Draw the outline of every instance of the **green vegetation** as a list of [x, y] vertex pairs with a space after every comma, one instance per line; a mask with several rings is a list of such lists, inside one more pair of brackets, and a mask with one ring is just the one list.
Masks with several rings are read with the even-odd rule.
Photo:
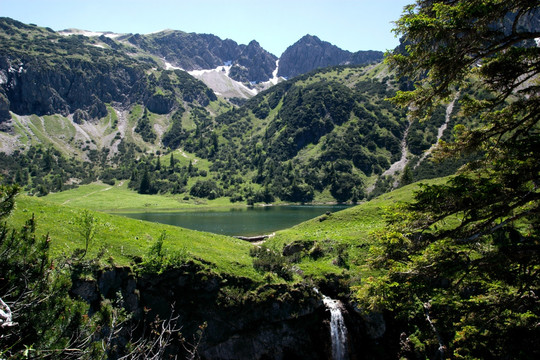
[[21, 196], [17, 198], [17, 210], [13, 211], [18, 187], [0, 185], [0, 250], [2, 254], [0, 261], [0, 295], [2, 336], [0, 340], [0, 352], [2, 356], [16, 359], [35, 358], [74, 359], [115, 358], [122, 356], [162, 357], [172, 341], [194, 353], [196, 347], [177, 336], [180, 330], [174, 316], [162, 320], [148, 308], [127, 310], [124, 296], [138, 299], [139, 292], [130, 293], [118, 287], [115, 294], [103, 293], [92, 299], [92, 283], [97, 288], [96, 279], [106, 273], [113, 274], [124, 269], [118, 266], [131, 266], [131, 276], [156, 278], [163, 273], [178, 271], [187, 274], [200, 284], [214, 280], [228, 282], [224, 279], [243, 284], [245, 292], [262, 281], [262, 276], [254, 270], [249, 252], [250, 244], [239, 240], [172, 227], [148, 224], [116, 216], [53, 205], [37, 198]]
[[[120, 357], [139, 342], [131, 337], [121, 346], [105, 341], [114, 337], [116, 320], [130, 322], [119, 294], [83, 303], [70, 292], [78, 282], [93, 283], [100, 273], [123, 266], [140, 279], [194, 281], [193, 291], [208, 287], [214, 311], [293, 300], [303, 302], [314, 284], [325, 293], [354, 301], [357, 309], [382, 312], [400, 337], [397, 354], [404, 358], [538, 358], [540, 269], [540, 154], [539, 48], [536, 44], [539, 1], [465, 0], [451, 1], [416, 1], [396, 24], [404, 43], [384, 63], [371, 66], [337, 66], [309, 73], [276, 85], [235, 108], [227, 105], [203, 84], [182, 71], [154, 70], [155, 58], [129, 57], [114, 40], [105, 48], [95, 47], [96, 41], [82, 36], [62, 37], [50, 30], [0, 18], [0, 59], [29, 70], [19, 76], [39, 76], [49, 72], [65, 73], [66, 78], [79, 78], [108, 94], [102, 99], [79, 88], [81, 97], [60, 94], [57, 107], [34, 108], [14, 98], [13, 112], [29, 116], [14, 116], [14, 129], [28, 148], [0, 156], [6, 184], [20, 184], [24, 192], [46, 197], [19, 196], [15, 208], [16, 185], [0, 185], [0, 299], [20, 315], [21, 326], [0, 339], [0, 357]], [[290, 202], [307, 203], [315, 201], [363, 202], [354, 208], [327, 214], [282, 231], [259, 246], [233, 238], [133, 220], [92, 210], [181, 209], [203, 204], [210, 207], [230, 206], [231, 202], [259, 203]], [[406, 139], [410, 163], [397, 175], [382, 175], [401, 155], [401, 140]], [[447, 120], [450, 128], [442, 137], [429, 162], [420, 158], [438, 139], [438, 129]], [[135, 35], [128, 40], [141, 48], [152, 48], [160, 35], [150, 41]], [[125, 74], [137, 87], [127, 89], [119, 73]], [[37, 94], [48, 94], [56, 87], [46, 82]], [[416, 180], [454, 174], [419, 185]], [[455, 109], [447, 119], [448, 102], [455, 100]], [[127, 107], [121, 111], [111, 105], [118, 100]], [[3, 87], [0, 99], [8, 99]]]
[[[201, 82], [181, 70], [169, 71], [156, 69], [155, 59], [132, 55], [144, 49], [155, 52], [156, 42], [172, 37], [179, 41], [187, 40], [191, 35], [174, 32], [145, 37], [129, 36], [125, 40], [139, 46], [138, 51], [123, 41], [114, 41], [105, 37], [63, 36], [36, 26], [28, 26], [6, 18], [0, 20], [4, 41], [0, 47], [0, 54], [10, 54], [5, 63], [31, 70], [11, 75], [36, 84], [35, 106], [9, 92], [10, 108], [14, 113], [16, 132], [26, 147], [0, 160], [7, 171], [3, 183], [19, 183], [27, 193], [43, 195], [98, 180], [111, 185], [117, 182], [128, 182], [130, 188], [142, 194], [182, 194], [211, 200], [223, 196], [234, 202], [253, 204], [259, 202], [356, 202], [390, 190], [396, 178], [377, 181], [388, 167], [402, 156], [400, 144], [408, 125], [404, 112], [385, 100], [408, 83], [392, 79], [386, 65], [354, 66], [339, 66], [315, 71], [278, 84], [236, 107], [219, 98]], [[444, 119], [443, 109], [422, 127], [413, 126], [407, 138], [411, 153], [417, 156], [435, 141], [438, 127]], [[459, 166], [434, 168], [423, 161], [411, 174], [411, 180], [448, 175]], [[56, 165], [49, 171], [40, 169], [42, 151], [52, 152]], [[174, 155], [173, 165], [168, 162], [170, 154], [186, 154], [193, 160], [191, 165], [181, 163], [182, 157]], [[38, 170], [28, 173], [23, 163]], [[37, 63], [43, 56], [48, 59], [44, 66]], [[59, 84], [48, 73], [58, 74]], [[59, 98], [54, 104], [48, 104], [54, 96]], [[63, 115], [45, 116], [51, 112]], [[128, 74], [117, 79], [118, 74]]]
[[[337, 276], [346, 279], [341, 286], [342, 295], [347, 296], [349, 291], [348, 286], [358, 285], [360, 280], [375, 273], [366, 266], [366, 257], [373, 240], [370, 234], [385, 227], [386, 223], [385, 218], [388, 210], [397, 204], [412, 201], [414, 191], [418, 190], [418, 184], [413, 184], [399, 189], [354, 207], [336, 212], [323, 215], [295, 226], [289, 229], [277, 232], [276, 236], [266, 241], [265, 246], [280, 254], [288, 254], [288, 259], [297, 269], [303, 278], [312, 280], [324, 286], [325, 279]], [[442, 184], [445, 179], [439, 179], [426, 182], [430, 184]]]
[[249, 253], [250, 243], [228, 237], [194, 231], [171, 226], [144, 222], [113, 215], [96, 212], [90, 213], [84, 209], [55, 205], [47, 201], [32, 197], [20, 196], [17, 201], [17, 207], [9, 222], [16, 228], [23, 225], [27, 218], [33, 214], [37, 224], [36, 231], [37, 236], [49, 234], [51, 251], [53, 255], [69, 254], [78, 249], [86, 249], [86, 237], [81, 235], [80, 217], [84, 214], [90, 214], [93, 218], [96, 226], [86, 258], [95, 258], [97, 254], [104, 251], [104, 259], [112, 264], [123, 265], [129, 265], [137, 258], [147, 253], [164, 231], [168, 234], [162, 245], [170, 252], [188, 252], [190, 259], [199, 259], [210, 266], [216, 272], [251, 278], [256, 280], [261, 278], [253, 269]]
[[406, 76], [417, 84], [414, 90], [398, 93], [394, 100], [411, 110], [411, 114], [417, 118], [428, 116], [460, 88], [473, 84], [476, 90], [460, 99], [462, 113], [480, 120], [476, 125], [462, 124], [453, 127], [456, 141], [440, 144], [435, 156], [442, 159], [473, 152], [481, 155], [444, 184], [422, 186], [412, 203], [396, 208], [390, 213], [387, 227], [377, 233], [370, 251], [369, 265], [382, 274], [366, 279], [357, 290], [358, 300], [369, 309], [391, 309], [397, 318], [408, 323], [402, 328], [407, 338], [401, 349], [405, 356], [470, 359], [475, 358], [508, 358], [533, 359], [540, 356], [536, 343], [539, 335], [540, 303], [538, 298], [540, 262], [540, 230], [539, 226], [540, 196], [538, 185], [539, 168], [540, 122], [538, 87], [540, 49], [532, 41], [540, 34], [530, 26], [538, 21], [538, 1], [420, 1], [408, 7], [396, 27], [407, 43], [407, 53], [395, 52], [387, 60], [396, 67], [400, 76]]

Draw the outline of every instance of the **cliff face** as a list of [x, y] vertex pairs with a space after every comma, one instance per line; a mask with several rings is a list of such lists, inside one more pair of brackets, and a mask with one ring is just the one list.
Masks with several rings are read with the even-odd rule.
[[[245, 291], [243, 299], [240, 303], [232, 294], [236, 289], [253, 287], [246, 279], [226, 279], [204, 272], [192, 263], [181, 268], [150, 275], [135, 276], [126, 268], [116, 268], [101, 272], [94, 277], [98, 280], [74, 280], [72, 293], [90, 303], [95, 311], [99, 309], [101, 299], [115, 299], [121, 293], [125, 310], [132, 314], [135, 324], [143, 318], [159, 316], [162, 320], [171, 317], [171, 309], [179, 318], [182, 336], [189, 341], [195, 337], [201, 325], [206, 324], [197, 352], [202, 359], [326, 359], [330, 356], [330, 341], [327, 321], [328, 315], [318, 294], [311, 288], [301, 285], [264, 285], [258, 288]], [[183, 345], [173, 342], [169, 351], [180, 358], [185, 358]]]
[[[130, 268], [111, 268], [92, 275], [95, 280], [73, 279], [72, 295], [83, 299], [91, 305], [91, 313], [98, 310], [105, 299], [120, 302], [127, 313], [131, 315], [133, 334], [149, 333], [141, 330], [141, 325], [152, 319], [168, 319], [172, 316], [178, 316], [178, 326], [186, 343], [176, 340], [171, 343], [166, 354], [188, 359], [187, 350], [194, 350], [191, 346], [200, 339], [196, 351], [200, 359], [269, 359], [332, 359], [332, 341], [330, 333], [330, 311], [325, 307], [320, 293], [307, 284], [268, 284], [259, 286], [244, 278], [226, 278], [208, 271], [193, 263], [188, 263], [177, 268], [157, 273], [135, 275]], [[347, 359], [393, 359], [398, 351], [400, 324], [395, 323], [390, 317], [379, 314], [367, 314], [351, 305], [343, 303], [341, 309], [348, 330], [346, 349]], [[117, 338], [114, 342], [126, 345], [128, 338]], [[119, 337], [129, 334], [126, 328]]]
[[321, 40], [317, 36], [306, 35], [294, 44], [287, 48], [280, 58], [278, 76], [282, 76], [288, 78], [303, 74], [315, 69], [331, 66], [348, 64], [355, 65], [359, 65], [367, 63], [380, 61], [383, 57], [383, 53], [379, 51], [361, 51], [354, 53], [340, 49], [336, 46]]
[[246, 45], [239, 45], [235, 41], [228, 39], [223, 40], [214, 35], [190, 33], [170, 30], [148, 35], [132, 35], [126, 38], [128, 42], [148, 53], [157, 55], [173, 65], [181, 68], [187, 71], [203, 69], [214, 69], [225, 64], [233, 65], [230, 76], [233, 80], [244, 82], [256, 82], [265, 81], [272, 77], [272, 73], [275, 69], [277, 57], [264, 50], [255, 40]]
[[262, 48], [259, 43], [255, 41], [251, 41], [242, 51], [231, 69], [230, 77], [240, 82], [249, 81], [262, 82], [272, 78], [272, 72], [275, 70], [277, 58]]
[[206, 106], [216, 95], [202, 83], [183, 71], [170, 71], [158, 69], [153, 59], [149, 58], [131, 56], [128, 49], [124, 44], [105, 37], [91, 38], [79, 35], [63, 36], [51, 30], [31, 25], [26, 25], [8, 18], [0, 18], [0, 122], [10, 119], [8, 110], [20, 115], [41, 115], [60, 114], [66, 116], [77, 112], [79, 119], [100, 118], [107, 114], [105, 104], [116, 103], [123, 107], [128, 107], [136, 103], [143, 104], [152, 112], [166, 114], [186, 103], [197, 102], [197, 106]]
[[6, 56], [0, 58], [0, 69], [5, 79], [4, 90], [10, 110], [18, 114], [29, 114], [46, 115], [58, 113], [66, 116], [78, 109], [86, 110], [91, 117], [101, 117], [106, 115], [106, 109], [103, 103], [118, 102], [127, 105], [144, 96], [147, 91], [141, 85], [141, 81], [145, 76], [143, 69], [135, 67], [121, 66], [114, 64], [81, 63], [80, 61], [68, 59], [64, 62], [44, 67], [38, 58], [17, 59], [14, 61]]

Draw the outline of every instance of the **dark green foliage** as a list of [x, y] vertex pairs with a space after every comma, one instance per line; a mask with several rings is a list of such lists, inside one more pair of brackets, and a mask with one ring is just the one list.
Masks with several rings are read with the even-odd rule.
[[87, 183], [96, 179], [96, 174], [91, 170], [90, 166], [74, 158], [66, 159], [60, 152], [53, 148], [49, 148], [45, 149], [39, 145], [35, 147], [31, 147], [25, 152], [21, 152], [17, 151], [9, 156], [4, 153], [0, 153], [0, 166], [8, 171], [2, 180], [3, 183], [20, 185], [26, 191], [40, 195], [45, 195], [51, 191], [59, 191], [69, 189], [75, 185], [66, 183], [71, 179], [78, 179], [82, 183]]
[[292, 272], [286, 258], [280, 254], [265, 246], [255, 246], [250, 251], [250, 255], [254, 258], [253, 265], [256, 270], [263, 272], [271, 272], [286, 280], [292, 280]]
[[[351, 91], [341, 84], [329, 82], [330, 83], [317, 83], [301, 88], [293, 86], [283, 98], [283, 105], [279, 116], [285, 130], [279, 132], [271, 149], [277, 159], [282, 160], [292, 157], [302, 148], [311, 143], [317, 143], [321, 136], [331, 131], [335, 125], [340, 125], [349, 119], [354, 103]], [[269, 127], [268, 136], [273, 137], [275, 132]]]
[[137, 125], [135, 129], [135, 132], [139, 133], [143, 139], [144, 141], [152, 143], [156, 140], [156, 135], [153, 129], [151, 121], [150, 121], [147, 108], [145, 108], [144, 111], [143, 116], [138, 120]]
[[188, 133], [183, 129], [182, 124], [182, 116], [184, 112], [184, 108], [174, 113], [172, 117], [172, 124], [170, 128], [164, 135], [162, 139], [163, 144], [171, 149], [175, 149], [181, 146], [182, 142], [188, 138]]
[[[256, 171], [253, 181], [267, 187], [274, 196], [286, 201], [307, 202], [319, 191], [330, 188], [334, 183], [334, 194], [339, 194], [340, 201], [355, 201], [364, 197], [365, 190], [361, 180], [363, 175], [380, 174], [401, 156], [401, 139], [407, 126], [405, 113], [383, 99], [394, 94], [389, 84], [374, 81], [356, 82], [357, 88], [351, 88], [336, 82], [316, 78], [340, 68], [330, 68], [317, 71], [279, 84], [263, 92], [246, 102], [244, 107], [230, 111], [216, 118], [217, 127], [211, 129], [213, 133], [219, 133], [219, 151], [213, 155], [212, 171], [236, 171], [243, 169]], [[270, 109], [275, 109], [280, 105], [278, 114], [266, 115], [261, 126], [258, 122], [253, 123], [253, 117], [260, 118]], [[321, 146], [319, 151], [306, 157], [301, 153], [313, 145]], [[335, 162], [345, 160], [351, 166], [336, 171], [333, 167]], [[348, 173], [341, 184], [336, 183], [342, 173]], [[205, 139], [202, 143], [208, 149], [212, 148]], [[234, 167], [230, 167], [231, 162], [234, 158]], [[202, 135], [207, 131], [201, 127]]]
[[314, 196], [314, 192], [313, 187], [308, 184], [304, 182], [297, 181], [293, 181], [290, 186], [283, 187], [279, 193], [280, 198], [286, 201], [288, 201], [304, 203], [312, 201]]
[[202, 198], [214, 199], [221, 196], [221, 189], [219, 188], [214, 180], [209, 179], [207, 180], [199, 180], [191, 187], [190, 191], [190, 195]]
[[151, 181], [149, 173], [147, 170], [145, 170], [140, 181], [138, 192], [142, 194], [151, 194], [154, 192]]
[[[70, 275], [64, 263], [53, 262], [48, 253], [50, 241], [49, 237], [39, 238], [35, 235], [36, 219], [32, 216], [21, 230], [9, 229], [3, 221], [0, 225], [0, 275], [0, 298], [9, 306], [13, 316], [14, 325], [3, 327], [0, 339], [0, 352], [3, 357], [18, 358], [79, 358], [89, 354], [86, 341], [92, 330], [85, 318], [87, 305], [68, 296], [71, 285]], [[14, 207], [8, 197], [1, 197], [0, 204], [5, 211], [0, 220]], [[11, 194], [17, 190], [13, 187], [0, 186], [0, 194]]]
[[[540, 101], [536, 84], [539, 74], [540, 49], [531, 42], [540, 35], [538, 24], [540, 5], [537, 1], [478, 1], [420, 1], [407, 8], [402, 18], [395, 24], [407, 43], [407, 53], [394, 53], [387, 59], [400, 73], [415, 82], [415, 90], [398, 93], [394, 100], [409, 109], [412, 116], [426, 118], [439, 110], [441, 103], [457, 96], [456, 89], [464, 89], [458, 106], [466, 121], [453, 127], [454, 142], [442, 142], [432, 156], [439, 160], [461, 161], [470, 155], [474, 159], [444, 185], [423, 185], [412, 203], [397, 207], [388, 213], [388, 227], [377, 234], [371, 252], [371, 266], [383, 271], [379, 276], [366, 279], [359, 289], [358, 297], [364, 304], [373, 308], [390, 310], [405, 323], [402, 330], [408, 340], [400, 344], [404, 356], [451, 358], [508, 358], [535, 359], [540, 356], [537, 340], [539, 336], [540, 304], [538, 293], [540, 286], [540, 195], [539, 191]], [[417, 141], [418, 149], [423, 148], [422, 141]]]
[[357, 189], [361, 187], [361, 182], [359, 178], [349, 173], [344, 172], [338, 175], [337, 174], [337, 179], [333, 182], [331, 186], [330, 191], [333, 197], [339, 202], [345, 202], [349, 200], [356, 202], [364, 197], [364, 193], [359, 193]]

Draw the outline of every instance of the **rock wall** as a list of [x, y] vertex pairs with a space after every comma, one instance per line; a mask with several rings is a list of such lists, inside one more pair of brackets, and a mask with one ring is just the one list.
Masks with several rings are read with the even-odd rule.
[[[80, 297], [91, 304], [91, 313], [98, 309], [104, 298], [114, 299], [121, 293], [125, 309], [137, 319], [147, 316], [165, 319], [169, 317], [173, 307], [175, 315], [179, 315], [182, 335], [186, 340], [193, 339], [201, 325], [205, 324], [202, 340], [198, 348], [198, 355], [203, 359], [328, 359], [330, 352], [328, 321], [329, 316], [322, 303], [320, 296], [307, 285], [265, 285], [258, 287], [248, 279], [236, 278], [226, 279], [202, 270], [192, 263], [179, 268], [158, 274], [135, 275], [127, 268], [114, 268], [95, 273], [95, 280], [73, 279], [72, 295]], [[242, 300], [229, 298], [227, 289], [242, 289]], [[172, 351], [182, 359], [186, 356], [180, 344], [173, 344]]]

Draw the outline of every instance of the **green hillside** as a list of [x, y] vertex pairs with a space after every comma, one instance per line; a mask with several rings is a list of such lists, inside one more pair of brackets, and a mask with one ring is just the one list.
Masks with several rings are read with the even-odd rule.
[[[283, 257], [287, 268], [297, 267], [300, 271], [294, 271], [296, 280], [309, 279], [320, 281], [330, 274], [348, 279], [353, 273], [357, 282], [366, 270], [364, 261], [371, 243], [370, 233], [384, 226], [386, 209], [401, 202], [410, 201], [417, 185], [409, 185], [352, 208], [321, 216], [286, 230], [280, 231], [263, 245], [281, 255], [287, 247], [297, 247], [301, 250]], [[91, 212], [99, 225], [95, 240], [90, 246], [88, 257], [93, 259], [100, 251], [102, 264], [132, 265], [136, 259], [145, 257], [162, 233], [167, 232], [163, 245], [167, 252], [179, 254], [183, 260], [192, 259], [200, 261], [219, 273], [249, 277], [259, 282], [262, 275], [255, 270], [250, 252], [255, 245], [229, 237], [189, 230], [177, 227], [141, 221], [99, 212]], [[28, 218], [34, 215], [37, 223], [37, 235], [50, 234], [52, 253], [56, 256], [69, 256], [77, 249], [84, 248], [84, 241], [80, 231], [80, 219], [88, 208], [103, 210], [139, 208], [153, 209], [192, 208], [194, 204], [179, 204], [178, 200], [168, 196], [140, 195], [128, 190], [125, 186], [117, 187], [96, 184], [84, 186], [69, 191], [49, 195], [43, 199], [25, 196], [18, 196], [16, 210], [9, 221], [12, 226], [21, 227]], [[210, 202], [205, 206], [216, 207], [227, 205], [218, 202]], [[432, 183], [441, 183], [444, 179], [439, 179]], [[345, 262], [336, 261], [340, 256]]]
[[[96, 218], [97, 230], [95, 240], [91, 243], [87, 257], [91, 259], [102, 252], [101, 259], [103, 266], [112, 265], [133, 265], [136, 260], [145, 257], [162, 234], [166, 234], [163, 243], [163, 250], [172, 256], [177, 256], [179, 261], [192, 260], [203, 263], [210, 269], [222, 274], [247, 277], [255, 281], [261, 281], [261, 276], [253, 268], [249, 250], [252, 245], [247, 242], [229, 237], [189, 230], [177, 227], [145, 222], [99, 212], [90, 212]], [[37, 225], [37, 235], [42, 236], [48, 234], [51, 240], [51, 249], [53, 256], [70, 256], [77, 249], [84, 248], [84, 241], [80, 231], [79, 220], [85, 212], [83, 209], [58, 205], [34, 197], [18, 196], [16, 210], [9, 219], [9, 223], [16, 228], [20, 228], [28, 218], [34, 215]]]

